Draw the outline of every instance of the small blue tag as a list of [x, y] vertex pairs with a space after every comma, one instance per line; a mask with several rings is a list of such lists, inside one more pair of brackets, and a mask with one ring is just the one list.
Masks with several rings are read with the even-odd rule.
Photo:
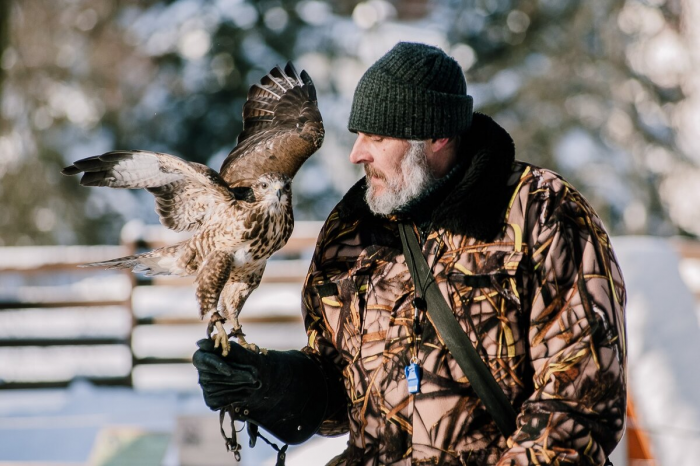
[[408, 386], [408, 392], [411, 394], [420, 393], [421, 369], [419, 365], [415, 363], [412, 363], [407, 366], [404, 369]]

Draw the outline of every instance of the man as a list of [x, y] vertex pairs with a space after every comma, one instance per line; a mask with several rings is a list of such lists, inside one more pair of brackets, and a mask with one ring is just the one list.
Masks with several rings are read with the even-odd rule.
[[[302, 441], [314, 434], [335, 435], [350, 431], [349, 448], [330, 464], [455, 465], [601, 465], [622, 436], [626, 406], [624, 307], [624, 283], [603, 224], [582, 196], [568, 183], [553, 172], [514, 160], [514, 145], [507, 132], [486, 116], [474, 112], [459, 65], [438, 48], [412, 43], [399, 43], [364, 74], [355, 93], [348, 129], [358, 134], [349, 160], [364, 167], [367, 176], [357, 183], [329, 216], [321, 232], [303, 291], [303, 310], [309, 345], [301, 351], [255, 355], [239, 348], [226, 361], [215, 354], [205, 340], [194, 357], [207, 404], [214, 409], [233, 404], [240, 419], [252, 420], [287, 442]], [[404, 256], [398, 230], [399, 221], [412, 225], [441, 293], [518, 414], [515, 434], [505, 439], [433, 326], [430, 317], [411, 303], [426, 290], [416, 289]], [[420, 367], [422, 376], [418, 393], [409, 393], [404, 369], [413, 363]]]

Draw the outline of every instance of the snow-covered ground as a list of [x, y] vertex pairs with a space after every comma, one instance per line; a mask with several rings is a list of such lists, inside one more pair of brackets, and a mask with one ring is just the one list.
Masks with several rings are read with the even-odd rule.
[[[0, 392], [0, 465], [120, 465], [165, 466], [188, 465], [195, 466], [236, 464], [232, 455], [227, 452], [219, 432], [218, 415], [208, 410], [198, 392], [181, 393], [169, 392], [141, 392], [126, 388], [95, 387], [84, 381], [77, 381], [67, 389], [20, 390]], [[319, 464], [314, 460], [309, 461], [309, 453], [314, 458], [330, 458], [344, 449], [345, 439], [331, 439], [318, 451], [318, 441], [312, 441], [301, 447], [290, 447], [288, 465]], [[243, 446], [241, 466], [274, 464], [275, 452], [261, 441], [254, 449], [248, 447], [245, 432], [240, 432], [239, 439]]]
[[628, 338], [629, 390], [634, 400], [638, 422], [650, 440], [653, 453], [660, 466], [695, 466], [700, 464], [700, 348], [700, 319], [696, 299], [686, 283], [697, 285], [691, 281], [700, 271], [696, 262], [685, 262], [679, 268], [679, 258], [673, 247], [665, 240], [651, 237], [620, 237], [613, 241], [628, 288], [627, 324]]

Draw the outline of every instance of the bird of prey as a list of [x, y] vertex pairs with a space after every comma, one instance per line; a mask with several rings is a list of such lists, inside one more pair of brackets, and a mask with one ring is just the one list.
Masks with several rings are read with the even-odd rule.
[[250, 88], [243, 110], [243, 129], [234, 148], [225, 160], [219, 173], [205, 165], [189, 162], [168, 154], [145, 151], [115, 151], [77, 161], [61, 172], [66, 175], [84, 174], [79, 182], [85, 186], [103, 186], [134, 189], [144, 188], [156, 197], [156, 209], [161, 223], [172, 230], [194, 232], [190, 239], [145, 253], [87, 265], [130, 269], [150, 275], [196, 275], [196, 294], [202, 318], [210, 314], [207, 333], [226, 356], [231, 348], [223, 323], [228, 319], [233, 327], [231, 333], [246, 347], [258, 348], [246, 342], [238, 318], [241, 309], [249, 295], [259, 285], [268, 257], [286, 243], [293, 229], [291, 182], [298, 169], [322, 145], [324, 130], [313, 82], [304, 70], [299, 75], [290, 61], [283, 69], [276, 67]]

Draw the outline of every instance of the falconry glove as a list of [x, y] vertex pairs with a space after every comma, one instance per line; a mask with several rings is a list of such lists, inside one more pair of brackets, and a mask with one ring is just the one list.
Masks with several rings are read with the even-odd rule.
[[252, 444], [259, 425], [286, 444], [299, 444], [310, 438], [318, 429], [325, 416], [329, 401], [329, 384], [319, 364], [301, 351], [279, 351], [269, 350], [266, 354], [256, 353], [232, 342], [230, 353], [225, 357], [215, 350], [213, 342], [209, 339], [203, 339], [197, 342], [199, 348], [193, 356], [193, 363], [199, 373], [199, 383], [203, 391], [205, 403], [213, 410], [227, 410], [234, 419], [248, 422]]

